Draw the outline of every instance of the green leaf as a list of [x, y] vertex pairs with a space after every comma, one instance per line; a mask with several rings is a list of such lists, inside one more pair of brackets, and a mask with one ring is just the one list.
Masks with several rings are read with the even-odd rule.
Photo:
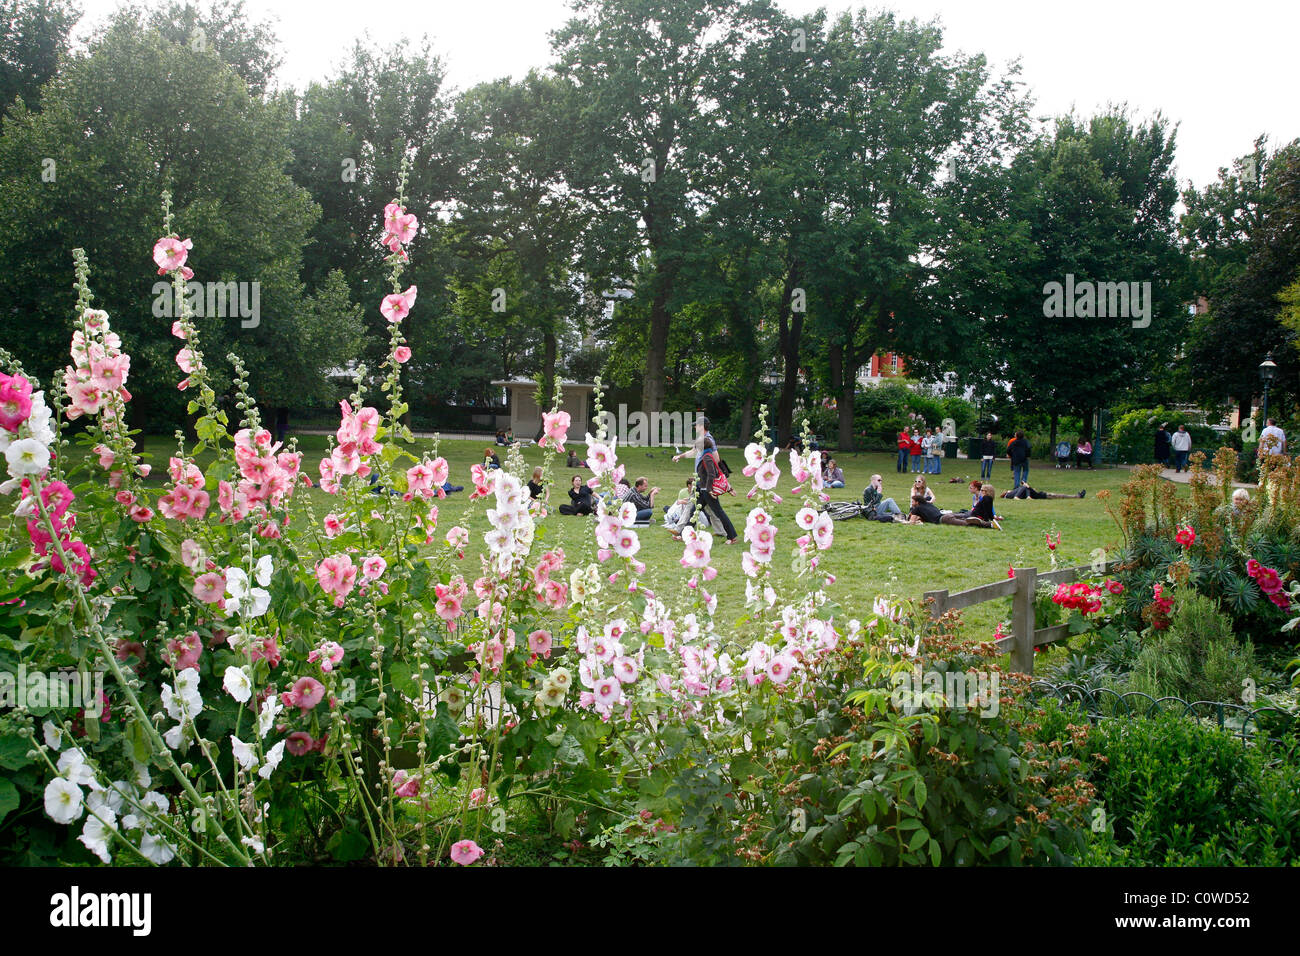
[[17, 789], [8, 779], [0, 778], [0, 823], [6, 816], [20, 805], [20, 797]]

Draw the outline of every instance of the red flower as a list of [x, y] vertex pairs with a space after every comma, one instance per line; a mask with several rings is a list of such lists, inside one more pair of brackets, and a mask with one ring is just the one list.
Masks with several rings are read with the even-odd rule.
[[1283, 586], [1282, 581], [1276, 570], [1265, 567], [1260, 569], [1256, 576], [1256, 580], [1262, 592], [1269, 595], [1275, 594], [1281, 591]]
[[1189, 548], [1194, 543], [1196, 536], [1194, 529], [1189, 524], [1179, 529], [1174, 537], [1176, 541], [1185, 548]]
[[1264, 567], [1256, 560], [1252, 558], [1247, 561], [1246, 568], [1249, 577], [1255, 578]]

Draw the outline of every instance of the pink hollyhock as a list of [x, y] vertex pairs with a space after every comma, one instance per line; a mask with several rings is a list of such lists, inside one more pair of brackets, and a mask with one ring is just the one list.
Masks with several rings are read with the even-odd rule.
[[309, 733], [298, 731], [288, 735], [286, 742], [286, 749], [292, 756], [302, 756], [315, 749], [315, 742]]
[[552, 639], [551, 635], [548, 631], [539, 629], [532, 632], [528, 635], [528, 643], [530, 651], [534, 654], [545, 658], [549, 658], [552, 650]]
[[1251, 578], [1255, 578], [1263, 567], [1256, 559], [1251, 558], [1247, 560], [1246, 567], [1247, 573]]
[[368, 581], [373, 581], [378, 579], [383, 573], [387, 567], [385, 559], [379, 555], [370, 555], [363, 559], [361, 566], [363, 577]]
[[403, 345], [396, 348], [393, 354], [395, 361], [400, 364], [404, 364], [408, 362], [412, 356], [412, 350], [407, 346]]
[[204, 603], [217, 603], [223, 600], [225, 592], [226, 583], [223, 575], [216, 572], [208, 572], [198, 577], [195, 582], [194, 594], [197, 599]]
[[323, 673], [331, 673], [335, 665], [342, 661], [344, 654], [344, 649], [339, 643], [330, 641], [324, 643], [309, 653], [308, 658], [309, 663], [320, 662], [320, 666]]
[[203, 648], [202, 643], [197, 632], [192, 631], [180, 638], [168, 640], [166, 645], [169, 659], [175, 669], [179, 671], [198, 667]]
[[30, 417], [32, 408], [30, 399], [31, 387], [29, 382], [20, 376], [11, 376], [0, 374], [0, 426], [12, 433], [16, 433], [20, 425]]
[[1282, 579], [1276, 570], [1268, 567], [1261, 567], [1255, 578], [1258, 585], [1263, 593], [1267, 595], [1275, 594], [1281, 591], [1283, 587]]
[[553, 444], [558, 451], [564, 451], [563, 443], [566, 439], [571, 422], [571, 415], [565, 411], [543, 413], [543, 425], [544, 435], [538, 441], [539, 447], [546, 447]]
[[470, 865], [483, 856], [484, 852], [474, 841], [466, 839], [452, 845], [450, 855], [452, 861], [460, 865]]
[[394, 776], [393, 783], [395, 796], [403, 798], [414, 797], [419, 794], [420, 786], [419, 779], [408, 775], [405, 770], [398, 770]]
[[281, 694], [281, 700], [284, 705], [298, 707], [303, 714], [317, 706], [323, 699], [325, 694], [325, 687], [313, 677], [301, 677], [293, 686], [291, 690]]
[[381, 313], [390, 324], [399, 322], [408, 316], [415, 302], [417, 293], [416, 286], [412, 285], [403, 293], [390, 294], [384, 298], [380, 309]]
[[271, 668], [277, 667], [282, 658], [278, 643], [274, 636], [265, 636], [253, 639], [250, 645], [250, 653], [251, 659], [254, 663], [265, 660]]
[[189, 250], [193, 248], [192, 240], [188, 239], [182, 241], [170, 236], [159, 239], [154, 246], [152, 255], [154, 262], [159, 266], [158, 275], [184, 268], [187, 259]]
[[336, 513], [328, 513], [324, 520], [324, 529], [327, 537], [332, 538], [343, 532], [344, 526], [342, 521]]

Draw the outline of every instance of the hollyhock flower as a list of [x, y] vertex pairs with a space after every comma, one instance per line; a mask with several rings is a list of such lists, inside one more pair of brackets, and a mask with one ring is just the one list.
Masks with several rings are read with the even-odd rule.
[[47, 784], [44, 793], [44, 805], [47, 815], [56, 822], [66, 825], [79, 818], [83, 811], [83, 795], [80, 787], [62, 777], [56, 777]]
[[1276, 570], [1268, 567], [1261, 567], [1255, 577], [1257, 583], [1263, 593], [1267, 595], [1275, 594], [1281, 591], [1283, 587], [1282, 579]]
[[1263, 567], [1256, 559], [1250, 558], [1246, 564], [1246, 569], [1249, 577], [1255, 578]]
[[330, 513], [326, 515], [323, 523], [325, 532], [327, 537], [332, 538], [340, 534], [344, 531], [344, 526], [342, 521], [336, 513]]
[[415, 302], [417, 293], [416, 286], [412, 285], [404, 292], [385, 296], [381, 305], [380, 311], [390, 324], [395, 324], [408, 316]]
[[452, 845], [450, 855], [452, 861], [460, 865], [471, 865], [483, 855], [484, 851], [472, 840], [466, 839]]
[[532, 632], [528, 635], [528, 645], [531, 652], [536, 655], [545, 658], [549, 658], [552, 648], [552, 639], [551, 635], [548, 631], [539, 629]]
[[592, 689], [593, 703], [596, 709], [608, 715], [612, 710], [623, 698], [621, 686], [617, 678], [613, 677], [606, 677], [594, 681]]
[[226, 589], [227, 593], [226, 608], [229, 613], [237, 615], [243, 613], [249, 616], [258, 617], [265, 613], [270, 603], [270, 593], [259, 587], [250, 587], [247, 575], [242, 568], [231, 567], [226, 569]]
[[818, 517], [818, 513], [810, 507], [803, 507], [795, 514], [795, 522], [803, 531], [811, 531], [817, 522]]
[[587, 454], [587, 464], [594, 475], [598, 476], [612, 469], [616, 460], [613, 445], [600, 442], [588, 435], [587, 440], [588, 449]]
[[638, 535], [630, 529], [622, 529], [613, 542], [613, 549], [615, 553], [624, 558], [632, 558], [640, 548], [640, 543]]
[[375, 581], [381, 576], [387, 567], [385, 559], [379, 555], [368, 555], [362, 562], [361, 568], [363, 577], [368, 581]]
[[461, 550], [467, 545], [469, 537], [469, 533], [468, 529], [459, 526], [455, 526], [448, 531], [445, 538], [449, 546], [457, 550]]
[[569, 412], [561, 411], [543, 413], [543, 435], [538, 441], [539, 447], [546, 447], [551, 444], [559, 451], [564, 451], [564, 445], [571, 422], [571, 417]]
[[395, 796], [403, 798], [414, 797], [419, 794], [420, 782], [418, 778], [409, 776], [405, 770], [397, 770], [394, 776], [393, 783]]
[[763, 447], [756, 443], [749, 443], [744, 450], [744, 457], [748, 466], [757, 469], [762, 463], [766, 457], [766, 453]]
[[1189, 525], [1179, 528], [1175, 535], [1175, 539], [1183, 548], [1190, 548], [1196, 538], [1195, 530]]
[[30, 476], [38, 476], [47, 470], [50, 460], [50, 453], [47, 447], [33, 438], [24, 438], [12, 442], [5, 450], [5, 455], [8, 466], [8, 474], [17, 480]]
[[407, 346], [403, 345], [396, 348], [393, 354], [395, 361], [400, 364], [405, 364], [412, 356], [412, 350]]
[[358, 570], [353, 564], [350, 555], [343, 553], [324, 559], [317, 565], [316, 572], [317, 579], [324, 592], [335, 595], [335, 605], [341, 607], [345, 598], [355, 587]]
[[779, 468], [772, 461], [766, 460], [755, 470], [754, 477], [757, 487], [763, 490], [771, 490], [775, 488], [780, 478]]
[[281, 693], [280, 697], [281, 701], [285, 706], [296, 707], [303, 713], [310, 711], [323, 700], [325, 693], [324, 685], [312, 677], [302, 677], [295, 683], [290, 691]]
[[166, 645], [170, 662], [176, 670], [181, 671], [191, 668], [197, 668], [202, 652], [202, 642], [197, 632], [191, 631], [182, 637], [168, 640]]
[[823, 512], [817, 517], [811, 533], [819, 550], [826, 550], [833, 544], [834, 526], [833, 520], [828, 513]]
[[223, 688], [239, 703], [245, 703], [250, 699], [252, 692], [252, 682], [246, 671], [242, 667], [230, 666], [225, 669], [223, 680]]
[[196, 580], [193, 593], [198, 600], [205, 603], [218, 603], [223, 600], [226, 589], [226, 582], [223, 575], [216, 572], [209, 572], [199, 576]]
[[184, 268], [190, 250], [194, 247], [191, 239], [180, 240], [169, 236], [158, 239], [153, 248], [152, 256], [160, 275]]
[[250, 655], [253, 663], [265, 660], [271, 668], [277, 667], [281, 660], [281, 653], [275, 636], [264, 636], [254, 638], [250, 646]]
[[316, 743], [309, 733], [297, 731], [288, 735], [286, 739], [286, 750], [293, 756], [303, 756], [315, 749]]
[[323, 673], [331, 673], [334, 666], [342, 661], [344, 654], [344, 648], [336, 642], [327, 641], [309, 653], [307, 660], [311, 663], [320, 662], [320, 666]]

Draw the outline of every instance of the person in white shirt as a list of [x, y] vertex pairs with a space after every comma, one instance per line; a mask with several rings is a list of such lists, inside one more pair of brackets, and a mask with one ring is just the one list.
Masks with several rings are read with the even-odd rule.
[[1261, 433], [1257, 452], [1262, 456], [1266, 454], [1281, 455], [1286, 453], [1286, 436], [1284, 431], [1276, 425], [1275, 419], [1267, 419], [1267, 425]]
[[1188, 460], [1191, 448], [1191, 436], [1186, 430], [1185, 425], [1180, 425], [1171, 438], [1171, 447], [1174, 452], [1175, 464], [1175, 471], [1180, 472], [1188, 467]]

